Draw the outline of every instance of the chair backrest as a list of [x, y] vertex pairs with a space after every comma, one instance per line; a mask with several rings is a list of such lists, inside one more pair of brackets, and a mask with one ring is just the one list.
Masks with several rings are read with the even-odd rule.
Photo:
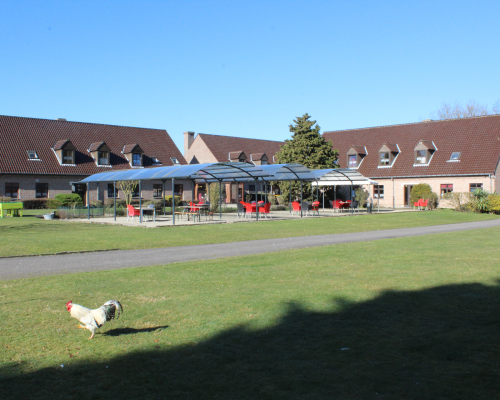
[[308, 202], [302, 202], [301, 207], [301, 208], [303, 211], [307, 211], [309, 209], [310, 203]]
[[252, 210], [252, 204], [248, 203], [244, 203], [244, 204], [246, 211], [246, 212], [250, 212], [250, 213], [254, 212]]
[[352, 207], [354, 208], [358, 208], [359, 204], [359, 202], [357, 201], [353, 201], [352, 203]]
[[127, 205], [127, 208], [129, 216], [136, 216], [140, 215], [140, 211], [135, 209], [134, 208], [132, 205]]
[[245, 212], [245, 208], [244, 204], [240, 203], [237, 203], [237, 208], [238, 212]]
[[427, 199], [425, 200], [422, 201], [422, 206], [427, 207], [429, 199]]
[[295, 202], [292, 202], [293, 211], [300, 211], [301, 207], [300, 209], [300, 205], [299, 203], [294, 201]]
[[263, 206], [259, 207], [259, 213], [270, 213], [270, 211], [271, 203], [265, 203]]

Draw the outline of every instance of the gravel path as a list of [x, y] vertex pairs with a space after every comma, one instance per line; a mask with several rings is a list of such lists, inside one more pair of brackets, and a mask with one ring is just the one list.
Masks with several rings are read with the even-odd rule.
[[404, 228], [387, 230], [311, 236], [258, 240], [215, 244], [135, 250], [126, 250], [34, 257], [27, 257], [5, 258], [0, 259], [0, 279], [4, 280], [15, 279], [24, 277], [108, 270], [182, 262], [267, 253], [286, 250], [346, 243], [368, 241], [444, 233], [475, 229], [487, 228], [500, 226], [500, 219], [483, 221], [420, 227]]

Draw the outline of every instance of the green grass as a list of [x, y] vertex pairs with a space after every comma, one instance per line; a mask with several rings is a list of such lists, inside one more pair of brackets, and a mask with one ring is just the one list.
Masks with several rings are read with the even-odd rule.
[[353, 232], [465, 222], [498, 218], [496, 215], [468, 213], [460, 213], [449, 210], [439, 210], [430, 212], [362, 215], [339, 218], [327, 218], [264, 222], [170, 227], [172, 228], [147, 229], [139, 227], [116, 226], [62, 221], [48, 221], [35, 218], [10, 218], [0, 219], [0, 234], [1, 240], [0, 257], [22, 255], [53, 253], [68, 251], [86, 251], [110, 249], [138, 249], [218, 243], [249, 240]]
[[[498, 331], [500, 326], [499, 246], [500, 227], [474, 231], [348, 244], [243, 257], [113, 271], [33, 278], [0, 282], [0, 350], [0, 385], [3, 399], [237, 399], [497, 399], [500, 388]], [[112, 297], [120, 300], [125, 308], [122, 318], [105, 324], [94, 340], [88, 341], [89, 332], [76, 329], [63, 305], [69, 300], [95, 308]]]

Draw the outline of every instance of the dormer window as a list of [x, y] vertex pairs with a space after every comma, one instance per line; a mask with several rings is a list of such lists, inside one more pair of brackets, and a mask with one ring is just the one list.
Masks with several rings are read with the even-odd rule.
[[429, 165], [430, 162], [434, 153], [437, 149], [432, 141], [421, 140], [415, 148], [414, 150], [415, 154], [414, 162], [414, 166], [420, 166], [425, 165], [423, 166]]
[[253, 153], [251, 154], [250, 155], [250, 161], [255, 165], [267, 165], [268, 163], [268, 158], [266, 154], [264, 153]]
[[452, 152], [452, 153], [449, 160], [447, 161], [460, 161], [460, 159], [461, 153], [459, 152]]
[[379, 167], [391, 167], [396, 159], [400, 151], [398, 145], [396, 144], [384, 144], [379, 151]]
[[75, 164], [75, 151], [73, 150], [62, 150], [62, 156], [63, 164]]
[[29, 150], [27, 151], [28, 157], [31, 160], [39, 160], [39, 159], [38, 155], [36, 151]]
[[144, 152], [138, 144], [132, 144], [128, 145], [125, 145], [123, 150], [122, 152], [125, 156], [129, 162], [130, 166], [134, 168], [142, 168], [144, 164], [143, 163], [143, 156]]
[[363, 146], [357, 146], [353, 145], [350, 149], [347, 154], [347, 162], [348, 168], [353, 168], [355, 169], [359, 167], [367, 153], [366, 148]]
[[99, 151], [98, 154], [98, 164], [101, 165], [109, 165], [109, 152], [107, 151]]
[[234, 152], [229, 152], [228, 159], [229, 157], [229, 161], [238, 162], [246, 162], [247, 158], [244, 152], [242, 151], [232, 151]]
[[63, 139], [65, 140], [60, 140], [56, 142], [52, 149], [55, 153], [58, 159], [59, 163], [63, 166], [74, 166], [76, 162], [75, 161], [75, 153], [76, 149], [72, 142], [68, 139]]
[[110, 160], [111, 150], [105, 142], [96, 142], [91, 144], [89, 150], [88, 150], [91, 154], [95, 161], [97, 166], [106, 167], [110, 167], [111, 165]]

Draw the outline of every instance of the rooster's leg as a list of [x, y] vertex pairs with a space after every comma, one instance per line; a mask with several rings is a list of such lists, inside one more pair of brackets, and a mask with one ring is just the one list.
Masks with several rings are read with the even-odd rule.
[[89, 337], [89, 340], [93, 338], [94, 338], [94, 333], [93, 331], [91, 337]]

